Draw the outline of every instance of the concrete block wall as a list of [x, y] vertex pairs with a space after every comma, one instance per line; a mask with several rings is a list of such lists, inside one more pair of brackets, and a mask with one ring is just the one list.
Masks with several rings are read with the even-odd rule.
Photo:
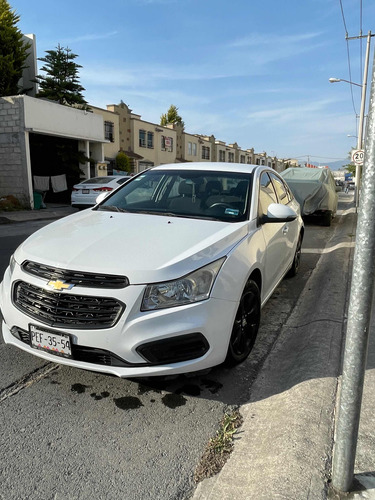
[[27, 206], [31, 204], [29, 189], [29, 184], [27, 168], [26, 139], [26, 133], [24, 129], [24, 104], [22, 96], [0, 97], [0, 197], [8, 195], [14, 195], [19, 201]]

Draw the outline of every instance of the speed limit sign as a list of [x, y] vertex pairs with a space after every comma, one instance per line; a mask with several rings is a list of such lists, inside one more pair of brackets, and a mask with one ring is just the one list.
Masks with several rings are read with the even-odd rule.
[[352, 150], [351, 158], [353, 163], [354, 162], [357, 165], [363, 165], [364, 157], [364, 150]]

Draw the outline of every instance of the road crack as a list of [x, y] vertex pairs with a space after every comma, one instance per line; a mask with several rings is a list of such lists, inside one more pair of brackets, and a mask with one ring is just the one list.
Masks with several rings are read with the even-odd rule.
[[0, 391], [0, 403], [12, 396], [16, 394], [20, 391], [30, 386], [34, 383], [39, 381], [53, 371], [57, 370], [61, 367], [51, 363], [49, 363], [39, 368], [19, 379]]

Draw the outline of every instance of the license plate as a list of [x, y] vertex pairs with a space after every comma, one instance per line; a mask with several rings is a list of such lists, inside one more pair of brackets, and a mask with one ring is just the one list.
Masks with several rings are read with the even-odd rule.
[[31, 344], [32, 347], [55, 355], [69, 358], [72, 357], [71, 347], [70, 336], [52, 331], [35, 325], [29, 325]]
[[82, 193], [85, 194], [89, 194], [90, 192], [90, 190], [88, 189], [82, 189]]

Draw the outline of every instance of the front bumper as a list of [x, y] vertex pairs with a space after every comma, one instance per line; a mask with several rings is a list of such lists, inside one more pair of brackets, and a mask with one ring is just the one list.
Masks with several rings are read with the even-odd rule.
[[[98, 295], [116, 299], [126, 305], [121, 317], [113, 327], [102, 329], [83, 329], [60, 327], [56, 328], [26, 314], [15, 306], [11, 297], [15, 281], [24, 280], [34, 286], [47, 288], [46, 282], [34, 276], [26, 275], [17, 264], [11, 278], [8, 267], [0, 287], [0, 305], [4, 319], [2, 327], [5, 342], [16, 346], [25, 351], [49, 361], [88, 370], [107, 373], [121, 377], [164, 375], [176, 374], [202, 370], [220, 364], [225, 359], [234, 317], [238, 306], [236, 302], [212, 298], [193, 304], [155, 311], [141, 312], [140, 307], [145, 287], [144, 285], [132, 285], [120, 290], [107, 290], [80, 287], [66, 293], [96, 297]], [[30, 324], [49, 329], [57, 334], [61, 333], [70, 335], [72, 347], [72, 358], [65, 358], [31, 347], [29, 337]]]

